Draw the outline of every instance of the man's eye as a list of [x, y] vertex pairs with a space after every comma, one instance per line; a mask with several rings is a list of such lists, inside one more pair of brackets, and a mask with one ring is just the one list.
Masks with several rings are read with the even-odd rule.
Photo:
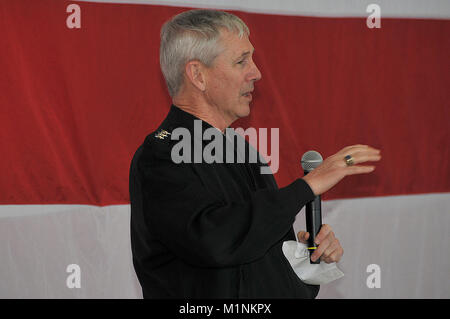
[[241, 64], [241, 65], [245, 63], [245, 60], [240, 60], [242, 61], [237, 62], [237, 64]]

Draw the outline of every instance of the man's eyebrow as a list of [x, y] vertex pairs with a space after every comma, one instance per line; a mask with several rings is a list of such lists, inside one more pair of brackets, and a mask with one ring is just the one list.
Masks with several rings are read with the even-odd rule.
[[253, 53], [254, 53], [255, 50], [254, 49], [251, 51], [246, 51], [241, 54], [238, 58], [235, 59], [237, 60], [243, 58]]

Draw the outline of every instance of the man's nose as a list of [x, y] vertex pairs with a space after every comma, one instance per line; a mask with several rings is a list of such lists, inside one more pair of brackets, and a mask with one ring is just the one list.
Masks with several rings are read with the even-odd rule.
[[251, 71], [249, 80], [253, 81], [257, 81], [261, 79], [262, 77], [262, 75], [260, 71], [254, 62], [252, 60], [252, 69]]

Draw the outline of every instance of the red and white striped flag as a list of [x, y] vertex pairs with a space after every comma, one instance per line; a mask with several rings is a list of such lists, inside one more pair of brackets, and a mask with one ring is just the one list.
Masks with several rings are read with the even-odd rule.
[[[171, 102], [159, 66], [159, 34], [162, 24], [172, 16], [189, 8], [202, 7], [225, 9], [239, 16], [250, 28], [250, 40], [255, 48], [254, 59], [262, 74], [262, 80], [256, 83], [250, 117], [235, 122], [234, 127], [279, 128], [280, 162], [275, 178], [281, 188], [301, 176], [300, 157], [306, 150], [315, 149], [326, 158], [347, 145], [361, 143], [380, 148], [384, 157], [373, 174], [349, 177], [323, 196], [324, 222], [332, 226], [346, 253], [340, 263], [346, 277], [320, 289], [319, 298], [450, 298], [450, 170], [449, 166], [450, 74], [450, 5], [448, 1], [378, 1], [380, 27], [371, 27], [370, 1], [172, 1], [166, 6], [163, 1], [104, 1], [0, 0], [0, 148], [2, 152], [0, 159], [0, 297], [88, 298], [116, 297], [135, 298], [141, 294], [132, 266], [129, 239], [129, 216], [128, 171], [132, 156], [145, 137], [157, 127], [168, 111]], [[66, 284], [67, 265], [78, 264], [81, 270], [81, 287], [73, 290]], [[381, 272], [381, 288], [369, 288], [370, 265], [378, 265]], [[304, 215], [299, 214], [295, 227], [301, 229]]]

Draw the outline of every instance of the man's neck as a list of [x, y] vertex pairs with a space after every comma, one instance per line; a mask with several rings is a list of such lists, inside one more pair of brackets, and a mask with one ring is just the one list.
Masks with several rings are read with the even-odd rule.
[[224, 134], [226, 128], [230, 126], [233, 121], [229, 120], [225, 115], [220, 113], [217, 109], [207, 103], [195, 101], [191, 101], [184, 99], [178, 98], [174, 98], [172, 103], [184, 111], [191, 114], [204, 121], [208, 123], [212, 126], [216, 128]]

